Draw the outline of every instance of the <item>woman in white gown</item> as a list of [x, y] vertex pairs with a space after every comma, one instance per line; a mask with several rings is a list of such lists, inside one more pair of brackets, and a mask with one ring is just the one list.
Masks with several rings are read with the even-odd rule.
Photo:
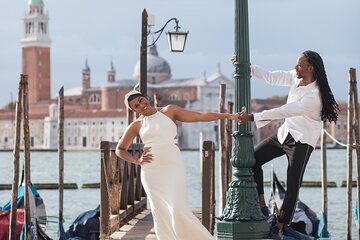
[[[185, 170], [181, 158], [181, 154], [177, 144], [177, 132], [176, 121], [189, 122], [211, 121], [228, 118], [234, 120], [238, 120], [238, 114], [207, 112], [193, 112], [174, 105], [169, 105], [162, 108], [155, 108], [150, 105], [146, 97], [139, 92], [135, 91], [131, 91], [125, 95], [125, 102], [126, 106], [141, 116], [127, 127], [117, 146], [116, 154], [123, 159], [130, 162], [141, 165], [141, 179], [150, 204], [151, 211], [153, 216], [155, 232], [158, 240], [205, 240], [214, 238], [193, 214], [188, 206], [186, 184]], [[139, 135], [144, 145], [143, 153], [139, 159], [129, 154], [127, 150], [134, 138]]]

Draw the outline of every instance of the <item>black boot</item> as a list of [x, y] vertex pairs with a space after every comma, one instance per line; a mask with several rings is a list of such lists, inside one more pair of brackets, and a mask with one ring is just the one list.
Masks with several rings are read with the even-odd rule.
[[269, 218], [270, 212], [269, 208], [266, 206], [262, 207], [261, 210], [262, 214], [266, 217], [267, 220]]

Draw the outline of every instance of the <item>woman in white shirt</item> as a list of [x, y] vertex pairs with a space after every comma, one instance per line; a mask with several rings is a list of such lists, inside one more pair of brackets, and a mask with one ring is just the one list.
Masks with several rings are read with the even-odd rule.
[[277, 222], [270, 230], [270, 236], [277, 240], [281, 234], [284, 224], [290, 223], [294, 213], [300, 186], [301, 186], [305, 169], [311, 153], [315, 147], [322, 130], [322, 121], [337, 122], [339, 108], [336, 102], [329, 86], [323, 62], [319, 54], [313, 51], [305, 51], [299, 56], [294, 70], [288, 71], [274, 71], [270, 72], [253, 65], [251, 67], [251, 74], [258, 79], [263, 80], [270, 85], [286, 86], [290, 86], [287, 103], [280, 107], [252, 114], [241, 113], [239, 118], [242, 124], [253, 120], [258, 128], [259, 128], [276, 119], [284, 119], [284, 122], [275, 135], [268, 138], [261, 142], [255, 149], [255, 156], [256, 162], [253, 168], [255, 182], [257, 183], [257, 189], [259, 196], [260, 207], [265, 216], [268, 212], [264, 197], [262, 165], [282, 155], [286, 155], [288, 159], [287, 178], [287, 192], [283, 204], [277, 217]]

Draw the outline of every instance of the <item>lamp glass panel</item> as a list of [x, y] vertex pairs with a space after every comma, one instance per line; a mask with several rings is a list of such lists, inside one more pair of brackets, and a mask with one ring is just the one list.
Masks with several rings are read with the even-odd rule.
[[169, 47], [172, 52], [183, 52], [184, 50], [187, 34], [188, 33], [182, 32], [169, 32], [167, 33], [168, 35]]

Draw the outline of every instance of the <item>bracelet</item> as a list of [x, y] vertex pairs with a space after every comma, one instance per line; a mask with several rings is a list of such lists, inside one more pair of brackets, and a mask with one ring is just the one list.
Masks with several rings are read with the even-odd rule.
[[250, 121], [254, 121], [254, 115], [252, 114], [250, 114]]

